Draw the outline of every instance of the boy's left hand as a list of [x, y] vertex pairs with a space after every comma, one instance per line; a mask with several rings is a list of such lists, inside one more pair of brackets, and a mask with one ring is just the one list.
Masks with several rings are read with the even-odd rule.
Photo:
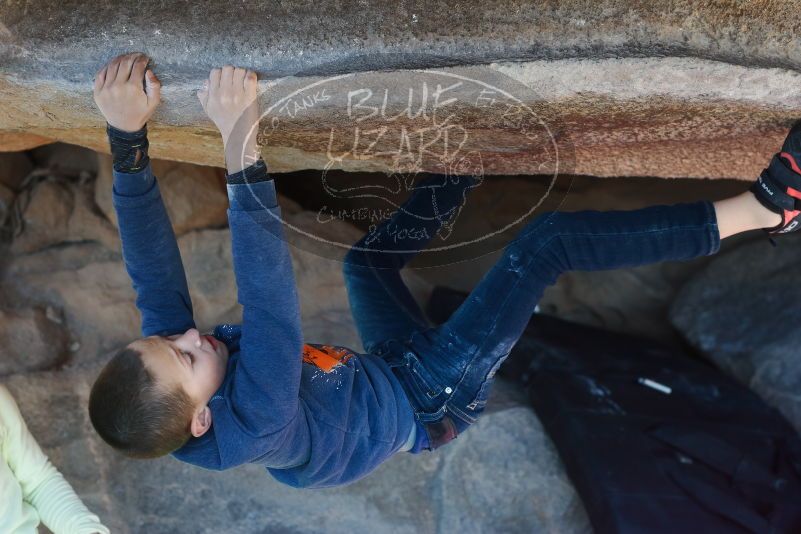
[[[256, 72], [227, 65], [221, 68], [212, 69], [208, 79], [197, 95], [203, 109], [218, 128], [223, 138], [226, 165], [229, 175], [239, 172], [259, 159], [260, 153], [257, 142], [257, 135], [253, 135], [253, 127], [258, 125], [260, 117], [258, 103], [258, 82]], [[240, 135], [233, 136], [234, 142], [231, 142], [234, 129], [238, 129]]]
[[154, 112], [160, 101], [160, 82], [151, 70], [147, 69], [148, 57], [141, 53], [132, 53], [115, 57], [97, 73], [94, 84], [94, 100], [108, 123], [115, 128], [129, 132], [137, 131], [145, 125]]

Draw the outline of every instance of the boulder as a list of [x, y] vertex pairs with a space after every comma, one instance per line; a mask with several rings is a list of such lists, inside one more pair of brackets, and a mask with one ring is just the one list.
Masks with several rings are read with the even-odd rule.
[[[567, 0], [544, 4], [497, 0], [477, 5], [453, 0], [415, 3], [343, 3], [331, 0], [310, 4], [295, 0], [279, 4], [196, 2], [191, 5], [147, 0], [133, 5], [114, 0], [101, 7], [73, 0], [56, 3], [4, 4], [0, 9], [0, 134], [35, 135], [107, 151], [103, 121], [92, 101], [91, 83], [99, 67], [115, 54], [138, 50], [148, 53], [164, 85], [163, 104], [151, 122], [152, 157], [223, 166], [220, 137], [203, 114], [194, 94], [211, 67], [231, 63], [255, 69], [262, 77], [266, 157], [274, 171], [339, 168], [372, 171], [394, 170], [404, 142], [410, 140], [425, 169], [459, 162], [452, 158], [456, 146], [464, 154], [480, 153], [486, 174], [546, 174], [556, 168], [593, 176], [728, 177], [750, 179], [760, 171], [801, 109], [798, 69], [801, 63], [793, 3], [675, 2], [669, 4], [606, 0], [591, 3]], [[414, 110], [419, 110], [424, 90], [429, 98], [423, 114], [404, 113], [412, 90]], [[449, 106], [447, 123], [434, 121], [433, 106]], [[416, 135], [436, 134], [437, 157]]]
[[53, 367], [65, 362], [68, 358], [69, 338], [63, 327], [63, 320], [59, 312], [52, 308], [29, 308], [20, 310], [0, 310], [0, 343], [3, 355], [0, 359], [0, 376], [35, 371]]
[[118, 238], [115, 230], [96, 210], [92, 196], [93, 190], [91, 183], [79, 183], [54, 176], [43, 176], [22, 193], [20, 225], [16, 229], [16, 233], [11, 246], [12, 252], [19, 254], [31, 253], [55, 245], [72, 242], [96, 241], [112, 249], [118, 248]]
[[[152, 163], [152, 170], [157, 179], [169, 215], [177, 236], [194, 230], [228, 225], [226, 212], [228, 205], [224, 173], [221, 169], [154, 159]], [[97, 154], [97, 177], [94, 196], [97, 205], [115, 227], [117, 223], [111, 196], [113, 179], [111, 157], [106, 155]]]
[[751, 387], [769, 403], [780, 410], [797, 430], [801, 431], [801, 368], [796, 361], [801, 342], [801, 333], [797, 326], [798, 299], [794, 289], [797, 284], [798, 266], [801, 262], [801, 236], [793, 234], [779, 238], [779, 246], [774, 247], [764, 238], [755, 239], [722, 253], [682, 288], [670, 310], [670, 320], [690, 344], [719, 367]]
[[76, 344], [71, 360], [77, 363], [96, 360], [104, 354], [121, 346], [137, 337], [139, 330], [139, 316], [134, 304], [135, 296], [119, 255], [96, 243], [80, 243], [46, 249], [36, 253], [11, 258], [2, 281], [3, 292], [18, 306], [26, 304], [51, 307], [63, 310], [65, 327]]
[[[140, 335], [139, 314], [135, 306], [135, 295], [119, 253], [101, 249], [99, 244], [81, 243], [14, 258], [10, 261], [4, 282], [7, 291], [15, 302], [32, 302], [64, 309], [65, 323], [81, 349], [73, 356], [76, 362], [95, 361], [109, 351], [120, 348]], [[237, 322], [242, 316], [237, 305], [228, 229], [192, 232], [181, 237], [179, 242], [195, 311], [195, 318], [199, 328], [206, 330], [221, 322]]]

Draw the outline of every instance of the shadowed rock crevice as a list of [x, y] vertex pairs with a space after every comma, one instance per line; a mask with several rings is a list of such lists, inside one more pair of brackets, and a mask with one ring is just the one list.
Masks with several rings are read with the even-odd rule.
[[795, 290], [799, 263], [801, 259], [801, 235], [784, 236], [775, 248], [764, 238], [742, 244], [715, 258], [683, 287], [670, 309], [671, 322], [697, 351], [727, 373], [747, 385], [785, 416], [797, 431], [801, 431], [801, 374], [798, 363], [798, 354], [801, 338], [797, 327], [798, 295]]

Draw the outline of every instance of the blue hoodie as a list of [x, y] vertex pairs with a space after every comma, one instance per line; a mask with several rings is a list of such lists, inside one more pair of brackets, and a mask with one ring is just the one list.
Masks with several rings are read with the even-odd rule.
[[[250, 184], [227, 185], [230, 204], [228, 214], [239, 303], [243, 306], [243, 325], [219, 325], [213, 335], [228, 346], [230, 356], [223, 384], [209, 402], [213, 423], [208, 432], [173, 453], [177, 459], [209, 469], [224, 470], [249, 462], [264, 465], [277, 480], [294, 487], [325, 487], [345, 484], [361, 478], [403, 447], [415, 426], [412, 408], [401, 386], [386, 363], [378, 357], [337, 347], [303, 345], [298, 300], [289, 250], [283, 236], [282, 222], [273, 181], [266, 179], [266, 167], [261, 160], [246, 170]], [[149, 163], [142, 171], [132, 173], [114, 172], [113, 200], [117, 214], [125, 264], [137, 295], [136, 304], [141, 313], [143, 336], [179, 334], [194, 326], [191, 301], [176, 240]], [[316, 355], [336, 364], [328, 373], [315, 363]]]

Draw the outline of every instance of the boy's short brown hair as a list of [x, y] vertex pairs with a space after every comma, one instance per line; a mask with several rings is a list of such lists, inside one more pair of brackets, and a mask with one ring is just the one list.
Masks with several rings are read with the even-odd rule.
[[108, 444], [128, 456], [138, 458], [156, 458], [170, 453], [184, 445], [191, 436], [190, 425], [192, 414], [192, 401], [180, 385], [167, 393], [158, 385], [142, 360], [142, 353], [127, 346], [111, 359], [97, 378], [90, 393], [89, 404], [90, 419], [96, 431]]

